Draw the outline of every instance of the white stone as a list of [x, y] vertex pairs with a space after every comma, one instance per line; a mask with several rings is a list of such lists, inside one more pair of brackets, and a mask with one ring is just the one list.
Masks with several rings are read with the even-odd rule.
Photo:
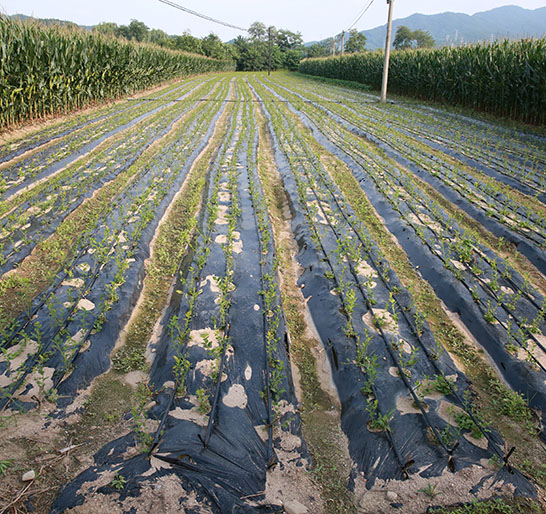
[[36, 474], [34, 470], [30, 470], [23, 474], [22, 479], [22, 481], [31, 481], [35, 479], [36, 478]]
[[283, 504], [284, 510], [287, 514], [306, 514], [308, 513], [308, 509], [303, 505], [299, 502], [295, 500], [291, 500], [293, 501], [288, 501]]
[[92, 302], [86, 299], [81, 299], [78, 303], [77, 305], [78, 309], [89, 311], [93, 310], [95, 308], [95, 304]]
[[398, 494], [392, 491], [387, 491], [386, 496], [389, 501], [393, 502], [397, 500], [398, 498]]

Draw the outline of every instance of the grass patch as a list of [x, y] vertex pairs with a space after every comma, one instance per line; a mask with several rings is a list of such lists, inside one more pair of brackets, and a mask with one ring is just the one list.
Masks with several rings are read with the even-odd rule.
[[469, 504], [453, 507], [433, 508], [426, 512], [437, 514], [539, 514], [544, 511], [537, 503], [527, 499], [521, 498], [515, 499], [494, 499], [486, 501], [480, 501], [476, 500]]

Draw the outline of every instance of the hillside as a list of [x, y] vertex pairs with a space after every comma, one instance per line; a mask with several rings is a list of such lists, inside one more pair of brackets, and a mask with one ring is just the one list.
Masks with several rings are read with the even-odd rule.
[[[403, 24], [412, 30], [420, 29], [429, 31], [439, 47], [451, 43], [486, 41], [505, 38], [540, 37], [546, 34], [546, 7], [530, 10], [515, 6], [505, 6], [472, 15], [448, 12], [435, 15], [428, 15], [416, 14], [393, 22], [393, 31]], [[384, 45], [386, 25], [362, 32], [367, 38], [367, 47], [371, 49], [382, 48]]]
[[[412, 30], [419, 29], [429, 31], [435, 40], [438, 47], [453, 43], [487, 41], [504, 38], [541, 37], [546, 34], [546, 7], [530, 10], [515, 6], [505, 6], [471, 15], [449, 12], [432, 15], [415, 14], [405, 18], [393, 20], [393, 28], [394, 34], [399, 26], [404, 25]], [[363, 32], [367, 39], [367, 48], [372, 50], [384, 47], [385, 42], [386, 24]]]
[[21, 14], [16, 14], [7, 17], [22, 21], [30, 21], [35, 20], [40, 22], [46, 25], [62, 25], [72, 27], [79, 27], [88, 30], [92, 30], [94, 26], [89, 26], [79, 25], [75, 23], [68, 21], [51, 18], [36, 18], [29, 16]]

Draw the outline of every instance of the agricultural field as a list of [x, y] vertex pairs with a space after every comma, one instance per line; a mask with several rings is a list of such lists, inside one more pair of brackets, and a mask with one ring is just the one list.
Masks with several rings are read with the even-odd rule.
[[125, 100], [3, 134], [0, 149], [0, 507], [2, 512], [191, 512], [386, 513], [463, 512], [457, 505], [482, 501], [474, 512], [542, 512], [545, 506], [546, 336], [546, 135], [539, 129], [517, 127], [406, 99], [382, 105], [368, 92], [294, 73], [225, 73], [194, 76]]

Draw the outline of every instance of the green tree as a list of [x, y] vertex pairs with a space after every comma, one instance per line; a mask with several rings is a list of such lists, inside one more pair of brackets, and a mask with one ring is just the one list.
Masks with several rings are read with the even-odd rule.
[[323, 57], [329, 55], [330, 49], [328, 45], [323, 42], [321, 43], [315, 43], [304, 48], [305, 57], [309, 58], [318, 57]]
[[174, 49], [180, 50], [192, 53], [203, 53], [202, 44], [200, 39], [193, 36], [188, 32], [186, 32], [181, 36], [174, 36], [172, 44]]
[[267, 65], [267, 45], [263, 42], [250, 40], [239, 36], [234, 42], [233, 44], [236, 50], [237, 70], [240, 71], [260, 71], [266, 69]]
[[148, 36], [148, 40], [153, 43], [165, 47], [171, 46], [170, 41], [170, 36], [162, 30], [158, 29], [150, 29]]
[[201, 44], [202, 50], [205, 55], [212, 58], [219, 59], [223, 59], [229, 56], [229, 52], [220, 39], [217, 35], [212, 33], [205, 37], [201, 39]]
[[435, 46], [435, 41], [431, 35], [428, 31], [424, 31], [420, 29], [418, 29], [413, 32], [413, 39], [415, 42], [417, 48], [431, 48]]
[[300, 62], [302, 58], [302, 51], [299, 49], [292, 49], [282, 53], [282, 67], [286, 69], [297, 70], [299, 66]]
[[250, 36], [250, 40], [256, 42], [262, 41], [266, 41], [268, 37], [268, 31], [264, 23], [258, 22], [254, 22], [248, 30]]
[[394, 49], [401, 50], [412, 48], [430, 48], [435, 46], [435, 42], [430, 33], [419, 29], [412, 31], [405, 26], [398, 27], [394, 42]]
[[[269, 55], [269, 45], [268, 38], [262, 35], [268, 33], [264, 25], [256, 22], [249, 38], [239, 37], [232, 43], [233, 53], [236, 60], [238, 71], [261, 71], [268, 69]], [[285, 30], [277, 30], [271, 26], [272, 41], [271, 50], [271, 67], [273, 70], [281, 68], [296, 69], [303, 55], [302, 48], [301, 35]]]
[[279, 48], [282, 52], [286, 52], [290, 50], [297, 50], [303, 48], [303, 39], [301, 33], [295, 33], [288, 30], [280, 29], [275, 33], [275, 41]]
[[395, 49], [400, 50], [407, 49], [412, 47], [413, 33], [408, 27], [402, 25], [398, 27], [395, 37], [393, 45]]
[[131, 33], [129, 27], [125, 25], [120, 25], [116, 30], [116, 31], [115, 35], [118, 37], [122, 37], [126, 39], [131, 39]]
[[355, 29], [352, 29], [349, 33], [349, 37], [347, 42], [345, 44], [345, 52], [349, 53], [353, 53], [362, 52], [365, 50], [366, 40], [367, 39], [365, 35], [359, 32]]
[[148, 27], [144, 23], [137, 20], [133, 19], [129, 25], [129, 30], [130, 38], [140, 42], [148, 40]]

